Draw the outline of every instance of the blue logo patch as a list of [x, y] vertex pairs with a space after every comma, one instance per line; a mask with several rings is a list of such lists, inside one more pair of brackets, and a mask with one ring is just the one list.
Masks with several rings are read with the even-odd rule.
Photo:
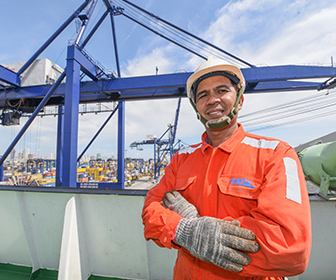
[[232, 178], [229, 184], [229, 185], [233, 185], [249, 188], [253, 189], [256, 187], [251, 184], [251, 180], [249, 180], [242, 178]]

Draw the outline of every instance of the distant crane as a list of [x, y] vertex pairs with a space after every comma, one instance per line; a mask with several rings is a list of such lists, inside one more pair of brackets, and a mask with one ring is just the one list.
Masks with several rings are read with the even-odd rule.
[[[170, 161], [172, 157], [181, 147], [181, 142], [180, 140], [175, 143], [176, 134], [179, 114], [180, 110], [181, 102], [181, 98], [179, 98], [174, 120], [174, 124], [169, 124], [165, 132], [158, 138], [154, 136], [142, 141], [135, 141], [130, 144], [130, 148], [137, 148], [138, 150], [142, 150], [139, 146], [146, 145], [154, 145], [154, 179], [159, 178], [161, 169], [164, 165], [164, 163], [168, 155]], [[168, 133], [168, 138], [163, 138], [167, 135]]]

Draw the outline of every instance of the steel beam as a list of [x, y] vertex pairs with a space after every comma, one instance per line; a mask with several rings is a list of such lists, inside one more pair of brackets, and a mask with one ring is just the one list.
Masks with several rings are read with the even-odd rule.
[[121, 73], [119, 59], [117, 44], [116, 34], [115, 27], [114, 16], [112, 8], [111, 10], [111, 6], [109, 2], [110, 1], [105, 1], [105, 3], [108, 3], [110, 14], [111, 25], [113, 40], [113, 42], [115, 54], [116, 65], [117, 69], [118, 77], [121, 77]]
[[[104, 79], [97, 81], [88, 81], [80, 83], [80, 93], [81, 91], [80, 103], [101, 102], [115, 100], [137, 100], [142, 99], [171, 98], [177, 98], [182, 96], [186, 96], [185, 87], [186, 82], [191, 73], [176, 73], [174, 74], [169, 74], [139, 77], [131, 77], [112, 79]], [[336, 67], [308, 66], [288, 66], [258, 67], [241, 69], [246, 79], [247, 87], [245, 93], [249, 93], [300, 90], [319, 90], [323, 83], [307, 81], [297, 81], [304, 79], [311, 79], [336, 77]], [[25, 87], [17, 89], [8, 89], [5, 91], [0, 91], [0, 108], [4, 106], [6, 100], [13, 100], [21, 98], [43, 98], [50, 85], [41, 86]], [[91, 65], [78, 50], [76, 58], [82, 63], [87, 62], [86, 69], [93, 71]], [[65, 92], [65, 84], [59, 86], [52, 97], [63, 96]]]
[[[122, 100], [126, 101], [160, 99], [175, 98], [186, 97], [186, 92], [184, 87], [176, 85], [176, 87], [142, 90], [133, 90], [117, 92], [116, 90], [110, 91], [102, 90], [100, 86], [99, 87], [100, 82], [85, 82], [81, 87], [80, 103], [111, 102], [111, 100]], [[245, 91], [245, 94], [265, 92], [290, 91], [307, 90], [316, 90], [320, 89], [321, 83], [315, 82], [309, 82], [281, 81], [279, 82], [261, 82], [256, 85], [252, 85], [248, 84]], [[65, 90], [65, 86], [61, 84], [53, 96], [55, 100], [51, 99], [47, 105], [58, 105], [61, 101], [62, 103]], [[10, 100], [13, 100], [21, 98], [28, 98], [28, 92], [32, 92], [34, 91], [32, 87], [28, 89], [20, 91], [20, 94], [16, 94], [13, 90]], [[49, 88], [49, 86], [45, 88], [37, 85], [34, 95], [29, 95], [32, 98], [43, 98], [43, 90]], [[0, 108], [3, 108], [5, 104], [6, 98], [2, 98], [0, 93]]]
[[[181, 104], [181, 98], [179, 98], [177, 107], [175, 116], [174, 125], [173, 129], [170, 131], [170, 135], [171, 134], [169, 138], [171, 142], [171, 145], [174, 145], [175, 141], [176, 134], [178, 121], [179, 117], [180, 110]], [[171, 154], [172, 156], [172, 153]]]
[[321, 83], [315, 82], [293, 81], [274, 81], [272, 82], [260, 82], [256, 84], [252, 84], [252, 85], [248, 83], [244, 92], [246, 94], [258, 93], [275, 92], [296, 91], [315, 90], [319, 90], [321, 86]]
[[125, 178], [124, 174], [125, 166], [125, 103], [124, 101], [120, 101], [118, 105], [118, 154], [117, 159], [118, 157], [118, 176], [117, 174], [118, 185], [116, 185], [116, 188], [124, 189], [125, 183]]
[[21, 79], [19, 75], [16, 73], [5, 67], [1, 65], [0, 66], [0, 80], [1, 80], [11, 85], [16, 86], [20, 86]]
[[89, 34], [85, 39], [82, 44], [81, 43], [80, 49], [83, 49], [89, 41], [101, 24], [104, 20], [108, 14], [109, 13], [107, 9], [105, 12], [97, 22], [95, 26], [92, 29]]
[[86, 11], [86, 14], [82, 15], [79, 16], [79, 17], [82, 21], [81, 27], [78, 29], [76, 40], [75, 39], [74, 45], [78, 46], [80, 41], [82, 38], [85, 30], [88, 24], [92, 14], [94, 10], [97, 3], [97, 0], [90, 0], [91, 4], [90, 5]]
[[154, 179], [157, 179], [157, 175], [156, 177], [157, 171], [157, 165], [156, 163], [158, 159], [157, 150], [157, 139], [155, 136], [154, 141]]
[[246, 68], [242, 69], [243, 74], [245, 78], [248, 83], [268, 82], [275, 81], [295, 80], [308, 79], [336, 77], [336, 67], [315, 66], [285, 65], [281, 65], [279, 66], [270, 66], [262, 67]]
[[67, 59], [69, 60], [73, 59], [77, 61], [80, 65], [80, 70], [90, 77], [91, 79], [96, 81], [97, 80], [96, 75], [96, 66], [84, 55], [81, 52], [75, 45], [71, 45], [70, 47], [69, 45], [69, 50], [68, 55], [69, 55]]
[[78, 118], [79, 106], [80, 84], [80, 70], [81, 66], [78, 61], [74, 57], [74, 52], [76, 52], [76, 47], [69, 45], [68, 49], [66, 73], [67, 76], [65, 89], [64, 110], [64, 123], [62, 135], [62, 142], [63, 146], [61, 151], [63, 164], [62, 169], [62, 187], [77, 187], [77, 158], [78, 136]]
[[63, 139], [61, 135], [64, 130], [64, 105], [59, 105], [58, 108], [58, 114], [57, 131], [57, 135], [58, 135], [57, 139], [57, 143], [56, 150], [57, 148], [56, 155], [56, 186], [62, 186], [62, 175], [63, 167], [62, 169], [63, 163], [63, 155], [62, 151], [63, 147]]

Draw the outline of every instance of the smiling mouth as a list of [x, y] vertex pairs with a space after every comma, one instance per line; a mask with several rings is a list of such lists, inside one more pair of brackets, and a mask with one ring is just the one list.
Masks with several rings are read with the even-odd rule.
[[224, 110], [215, 110], [217, 111], [212, 111], [207, 113], [208, 116], [212, 118], [218, 118], [222, 116], [224, 112]]

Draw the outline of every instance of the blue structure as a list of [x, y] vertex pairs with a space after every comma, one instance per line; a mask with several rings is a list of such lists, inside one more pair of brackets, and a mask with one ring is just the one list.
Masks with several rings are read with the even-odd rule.
[[[163, 165], [164, 159], [169, 155], [170, 160], [175, 152], [181, 148], [179, 140], [176, 144], [175, 142], [177, 127], [180, 109], [181, 102], [181, 98], [179, 98], [177, 107], [175, 115], [174, 124], [170, 124], [164, 133], [158, 138], [154, 137], [153, 139], [149, 139], [142, 141], [135, 141], [130, 144], [130, 147], [139, 149], [139, 146], [146, 145], [154, 145], [154, 179], [160, 178], [160, 170]], [[164, 139], [167, 135], [169, 136]]]
[[[27, 61], [17, 73], [10, 70], [0, 65], [0, 81], [5, 83], [1, 85], [0, 96], [0, 106], [3, 110], [2, 121], [6, 118], [14, 123], [25, 111], [15, 110], [9, 110], [6, 106], [8, 101], [24, 100], [33, 112], [28, 120], [0, 159], [0, 167], [38, 114], [47, 105], [58, 105], [58, 124], [56, 182], [57, 187], [70, 187], [75, 188], [79, 186], [76, 180], [77, 172], [77, 163], [85, 151], [78, 157], [77, 153], [78, 141], [78, 122], [79, 104], [97, 102], [114, 101], [118, 102], [117, 110], [118, 114], [118, 170], [124, 170], [125, 132], [125, 101], [132, 100], [160, 98], [177, 98], [186, 97], [185, 83], [191, 73], [180, 73], [140, 77], [121, 78], [114, 20], [115, 16], [124, 16], [199, 57], [206, 58], [205, 48], [211, 51], [212, 55], [232, 61], [240, 66], [247, 82], [246, 93], [279, 91], [314, 90], [333, 88], [336, 82], [336, 67], [298, 66], [292, 65], [268, 67], [257, 67], [187, 32], [135, 5], [128, 1], [114, 1], [102, 0], [106, 8], [88, 35], [83, 39], [83, 35], [98, 0], [86, 0]], [[67, 26], [76, 18], [81, 19], [81, 26], [78, 31], [75, 41], [67, 48], [67, 62], [65, 70], [53, 85], [46, 85], [22, 87], [20, 77], [27, 69]], [[108, 74], [101, 66], [96, 64], [83, 49], [108, 15], [110, 16], [114, 50], [116, 61], [117, 75]], [[124, 189], [124, 172], [118, 172], [118, 183], [98, 183], [93, 187]], [[128, 11], [135, 8], [138, 13], [153, 18], [153, 24], [147, 24], [134, 16]], [[174, 37], [163, 31], [162, 27], [168, 28], [188, 39], [184, 41], [176, 41]], [[90, 145], [116, 111], [114, 111], [102, 126], [88, 146]], [[302, 79], [325, 78], [325, 82], [309, 82]], [[83, 74], [88, 77], [90, 81], [80, 81]], [[197, 42], [204, 47], [196, 48], [192, 42]], [[113, 2], [122, 3], [122, 6], [114, 7]], [[66, 83], [62, 82], [66, 76]]]

